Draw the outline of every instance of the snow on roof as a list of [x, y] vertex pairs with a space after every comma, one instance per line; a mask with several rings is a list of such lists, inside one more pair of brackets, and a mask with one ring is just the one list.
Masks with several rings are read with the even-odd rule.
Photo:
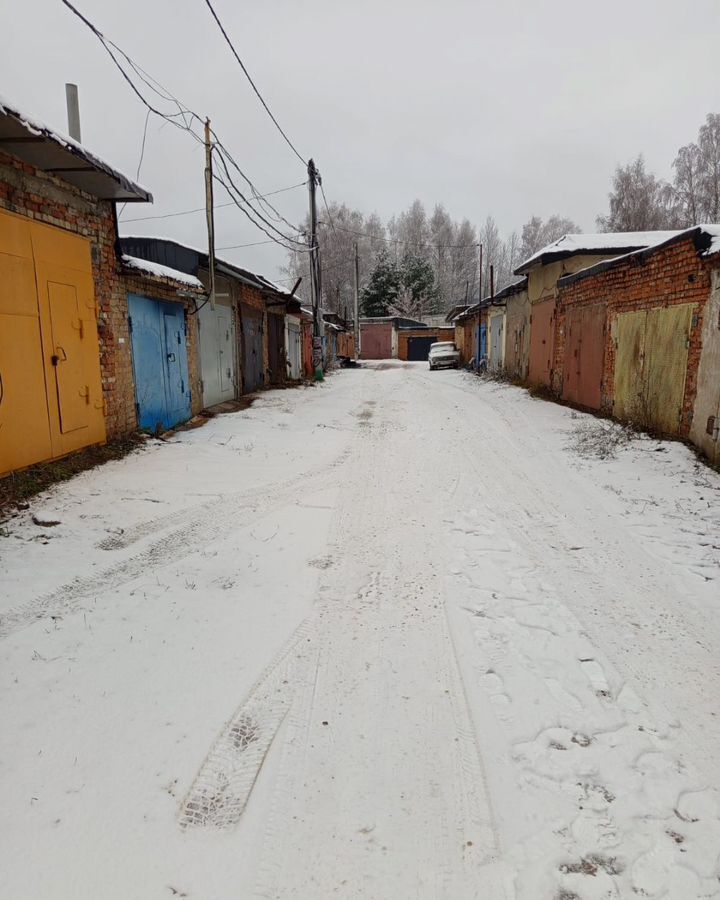
[[662, 243], [677, 235], [680, 231], [646, 231], [642, 232], [623, 232], [567, 234], [539, 250], [515, 269], [514, 274], [524, 274], [529, 268], [538, 263], [585, 253], [589, 254], [618, 251], [628, 252], [645, 248], [649, 246]]
[[[290, 293], [288, 289], [279, 286], [264, 276], [221, 258], [216, 255], [215, 259], [217, 267], [229, 268], [236, 276], [248, 278], [255, 282], [255, 286], [261, 288], [265, 287], [282, 295], [289, 297]], [[208, 248], [203, 249], [176, 238], [162, 235], [120, 234], [121, 242], [125, 240], [132, 241], [166, 242], [191, 251], [206, 259], [208, 255]]]
[[710, 245], [704, 252], [704, 256], [710, 256], [720, 252], [720, 224], [707, 224], [699, 227], [710, 236]]
[[128, 201], [153, 201], [149, 190], [136, 183], [106, 162], [93, 154], [72, 138], [51, 128], [36, 117], [24, 111], [0, 95], [0, 134], [4, 149], [41, 170], [54, 172], [64, 180], [101, 199]]
[[123, 264], [144, 274], [148, 274], [156, 277], [170, 279], [187, 285], [205, 293], [205, 289], [202, 283], [197, 277], [161, 264], [123, 254], [122, 259]]
[[[570, 284], [611, 268], [615, 267], [630, 259], [649, 255], [664, 248], [666, 244], [673, 244], [680, 240], [694, 238], [700, 255], [706, 257], [720, 252], [720, 225], [711, 224], [693, 226], [687, 229], [673, 232], [648, 232], [657, 235], [665, 234], [665, 238], [627, 253], [594, 263], [560, 279], [559, 284]], [[707, 245], [704, 249], [700, 249], [706, 241]]]

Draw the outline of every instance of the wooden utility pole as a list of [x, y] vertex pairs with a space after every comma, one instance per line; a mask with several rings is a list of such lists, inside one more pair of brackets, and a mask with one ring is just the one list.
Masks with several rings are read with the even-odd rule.
[[360, 346], [359, 308], [359, 264], [358, 245], [356, 241], [354, 248], [354, 355], [356, 362], [359, 358]]
[[210, 309], [215, 309], [215, 248], [214, 225], [213, 179], [212, 168], [212, 147], [210, 125], [210, 120], [206, 118], [205, 127], [205, 180], [206, 212], [208, 239], [209, 292]]
[[322, 334], [320, 314], [321, 292], [321, 279], [318, 242], [317, 235], [317, 219], [316, 188], [319, 174], [312, 158], [307, 165], [309, 196], [310, 235], [310, 247], [309, 254], [313, 319], [313, 366], [317, 380], [322, 378]]
[[483, 263], [483, 245], [481, 241], [479, 245], [479, 277], [478, 302], [477, 335], [476, 372], [480, 373], [480, 345], [481, 323], [481, 309], [480, 304], [482, 300]]

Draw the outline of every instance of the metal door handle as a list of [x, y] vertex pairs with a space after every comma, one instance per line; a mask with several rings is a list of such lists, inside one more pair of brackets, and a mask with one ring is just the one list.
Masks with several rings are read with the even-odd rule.
[[167, 360], [171, 362], [175, 362], [176, 360], [175, 353], [171, 352], [167, 354]]
[[[56, 349], [56, 353], [51, 356], [51, 362], [53, 366], [57, 366], [59, 362], [67, 361], [67, 355], [63, 347], [57, 345]], [[62, 353], [62, 356], [58, 355]]]

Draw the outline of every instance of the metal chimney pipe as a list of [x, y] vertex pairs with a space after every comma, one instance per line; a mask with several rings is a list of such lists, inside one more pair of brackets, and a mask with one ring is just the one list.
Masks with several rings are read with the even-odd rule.
[[69, 135], [77, 142], [81, 144], [81, 135], [79, 105], [78, 88], [76, 84], [66, 83], [65, 87], [67, 108], [68, 126]]

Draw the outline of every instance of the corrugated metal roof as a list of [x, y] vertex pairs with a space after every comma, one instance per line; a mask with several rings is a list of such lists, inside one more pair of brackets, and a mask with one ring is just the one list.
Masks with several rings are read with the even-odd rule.
[[[161, 264], [192, 275], [197, 275], [198, 267], [208, 268], [209, 260], [207, 252], [167, 237], [135, 236], [121, 235], [119, 239], [123, 251], [129, 255]], [[271, 294], [282, 298], [286, 301], [291, 300], [300, 302], [287, 291], [260, 275], [216, 257], [216, 271], [254, 287], [265, 294]]]
[[14, 105], [0, 97], [0, 149], [43, 171], [54, 175], [101, 200], [128, 202], [152, 202], [152, 194], [90, 152], [71, 138], [55, 131], [32, 116], [22, 112]]

